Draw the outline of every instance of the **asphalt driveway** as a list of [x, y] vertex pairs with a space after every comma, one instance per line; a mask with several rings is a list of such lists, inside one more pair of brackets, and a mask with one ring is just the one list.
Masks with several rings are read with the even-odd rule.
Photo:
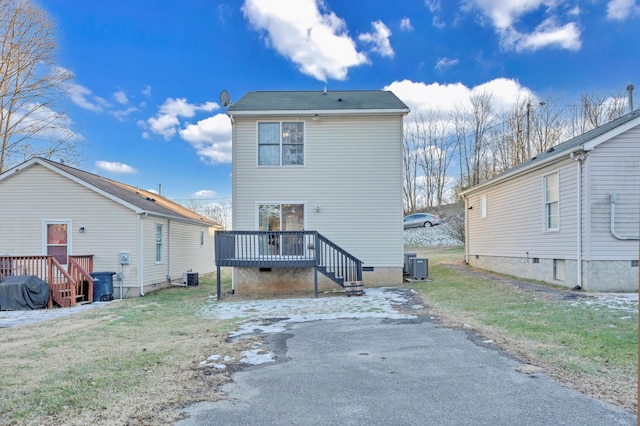
[[[408, 289], [369, 289], [364, 297], [325, 296], [318, 299], [213, 302], [202, 312], [205, 318], [244, 318], [248, 319], [231, 337], [261, 336], [263, 343], [248, 353], [243, 361], [247, 367], [233, 375], [234, 382], [222, 388], [229, 398], [225, 401], [200, 403], [185, 409], [186, 419], [176, 423], [181, 426], [200, 425], [514, 425], [637, 425], [637, 416], [564, 387], [534, 367], [522, 364], [479, 338], [472, 331], [443, 328], [434, 319], [411, 314], [421, 309], [413, 292]], [[224, 361], [214, 355], [202, 362], [212, 368], [224, 368]]]

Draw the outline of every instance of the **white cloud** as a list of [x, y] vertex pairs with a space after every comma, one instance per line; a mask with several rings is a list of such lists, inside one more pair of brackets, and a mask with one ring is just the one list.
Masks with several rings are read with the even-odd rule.
[[207, 163], [211, 164], [226, 163], [231, 162], [231, 124], [229, 118], [224, 114], [219, 114], [199, 121], [195, 124], [188, 124], [185, 128], [180, 130], [179, 134], [182, 139], [190, 143], [196, 150], [201, 159]]
[[471, 88], [459, 83], [442, 85], [438, 83], [427, 84], [420, 82], [413, 82], [409, 80], [397, 81], [385, 87], [384, 90], [390, 90], [404, 102], [412, 110], [411, 114], [432, 110], [448, 113], [464, 108], [471, 108], [470, 96], [487, 93], [492, 95], [492, 105], [496, 111], [507, 109], [514, 105], [518, 98], [533, 97], [532, 91], [521, 86], [517, 81], [503, 78], [499, 78]]
[[379, 53], [383, 57], [394, 57], [394, 52], [390, 44], [389, 38], [392, 34], [390, 30], [382, 21], [379, 20], [371, 23], [374, 29], [374, 33], [364, 33], [359, 35], [358, 39], [366, 43], [373, 44], [372, 51]]
[[[167, 140], [178, 133], [178, 128], [180, 124], [179, 116], [188, 118], [192, 117], [199, 111], [205, 111], [210, 112], [219, 107], [215, 102], [208, 102], [199, 105], [190, 103], [184, 98], [167, 98], [164, 103], [160, 106], [157, 114], [144, 122], [137, 122], [140, 126], [162, 137]], [[146, 133], [145, 138], [150, 134]]]
[[130, 107], [123, 110], [117, 110], [109, 111], [109, 114], [115, 117], [120, 121], [122, 121], [129, 115], [134, 112], [138, 111], [138, 108], [134, 107]]
[[432, 20], [432, 24], [438, 28], [442, 28], [445, 26], [444, 22], [440, 19], [439, 15], [441, 11], [441, 4], [440, 0], [425, 0], [425, 4], [433, 16]]
[[96, 112], [102, 112], [104, 108], [110, 106], [110, 104], [100, 97], [93, 95], [91, 90], [86, 87], [76, 83], [66, 83], [66, 91], [72, 102], [82, 108], [85, 109]]
[[126, 164], [118, 162], [96, 161], [95, 164], [100, 170], [106, 171], [111, 173], [120, 174], [136, 174], [138, 171], [134, 168]]
[[323, 82], [328, 79], [345, 80], [350, 68], [368, 63], [368, 59], [364, 54], [357, 51], [354, 41], [348, 34], [344, 21], [326, 8], [322, 0], [283, 0], [279, 1], [263, 0], [245, 0], [242, 9], [244, 16], [256, 30], [263, 32], [266, 44], [272, 47], [280, 54], [295, 63], [301, 72]]
[[409, 18], [406, 17], [402, 19], [400, 23], [400, 29], [403, 31], [413, 31], [414, 29]]
[[629, 18], [636, 15], [640, 14], [640, 6], [638, 5], [636, 0], [610, 0], [607, 6], [607, 18], [611, 20], [617, 20], [621, 21]]
[[458, 59], [446, 58], [439, 58], [435, 66], [435, 69], [441, 71], [451, 67], [458, 64], [459, 60]]
[[141, 92], [142, 94], [146, 96], [150, 96], [151, 95], [152, 87], [149, 85], [147, 85]]
[[123, 90], [119, 90], [119, 91], [114, 92], [113, 96], [116, 101], [121, 104], [126, 104], [128, 103], [128, 99], [126, 94]]
[[575, 23], [571, 22], [561, 27], [557, 26], [553, 21], [545, 21], [537, 28], [535, 32], [528, 34], [517, 34], [514, 41], [516, 51], [530, 50], [534, 51], [547, 46], [555, 46], [574, 51], [579, 50], [581, 46], [580, 31]]
[[213, 199], [217, 197], [217, 192], [213, 190], [199, 190], [193, 194], [193, 198], [200, 199]]
[[[503, 48], [516, 51], [535, 50], [547, 47], [555, 47], [570, 50], [578, 50], [581, 46], [581, 33], [577, 23], [572, 21], [562, 24], [559, 8], [566, 3], [561, 0], [467, 0], [465, 8], [478, 8], [492, 23], [500, 39]], [[524, 18], [544, 7], [544, 19], [531, 31], [520, 31], [517, 26], [523, 26]], [[567, 15], [577, 19], [580, 8], [574, 7], [567, 11]]]

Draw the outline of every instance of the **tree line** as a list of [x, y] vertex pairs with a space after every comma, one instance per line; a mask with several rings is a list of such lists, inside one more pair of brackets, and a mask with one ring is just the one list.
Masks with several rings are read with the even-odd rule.
[[405, 212], [409, 213], [443, 205], [456, 201], [460, 192], [512, 168], [560, 143], [622, 116], [629, 111], [626, 93], [602, 94], [585, 93], [568, 105], [560, 96], [549, 95], [542, 101], [529, 97], [514, 99], [513, 106], [505, 110], [496, 110], [493, 93], [483, 93], [472, 96], [467, 106], [460, 106], [452, 111], [427, 110], [415, 112], [405, 121], [403, 143], [403, 196]]

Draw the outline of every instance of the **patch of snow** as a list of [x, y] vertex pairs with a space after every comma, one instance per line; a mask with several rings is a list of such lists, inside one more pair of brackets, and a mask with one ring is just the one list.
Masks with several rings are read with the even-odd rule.
[[246, 364], [257, 365], [267, 363], [273, 361], [275, 357], [273, 353], [269, 352], [264, 352], [263, 349], [252, 349], [241, 353], [245, 356], [240, 361]]

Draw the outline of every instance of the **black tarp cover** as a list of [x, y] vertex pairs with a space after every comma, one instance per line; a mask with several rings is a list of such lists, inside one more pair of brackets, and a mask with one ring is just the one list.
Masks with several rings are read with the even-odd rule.
[[47, 306], [49, 298], [50, 292], [48, 284], [36, 276], [9, 276], [0, 281], [0, 310], [26, 310], [41, 309]]

